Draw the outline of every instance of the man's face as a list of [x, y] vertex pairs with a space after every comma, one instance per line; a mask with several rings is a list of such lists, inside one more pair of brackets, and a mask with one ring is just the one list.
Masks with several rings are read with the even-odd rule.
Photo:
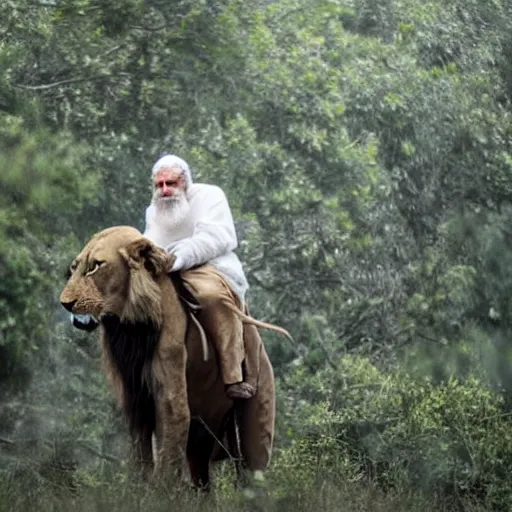
[[163, 168], [156, 173], [153, 180], [154, 186], [154, 197], [157, 198], [178, 196], [184, 193], [185, 187], [185, 181], [181, 174], [179, 169], [173, 168]]
[[168, 231], [176, 229], [183, 223], [189, 214], [190, 210], [190, 206], [185, 193], [186, 183], [185, 179], [181, 175], [179, 169], [173, 168], [163, 168], [156, 173], [153, 180], [154, 184], [154, 189], [152, 201], [156, 209], [159, 226]]

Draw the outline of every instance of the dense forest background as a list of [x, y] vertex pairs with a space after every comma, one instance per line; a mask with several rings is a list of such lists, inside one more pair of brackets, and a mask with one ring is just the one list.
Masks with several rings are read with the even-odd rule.
[[281, 324], [293, 334], [296, 345], [268, 332], [263, 335], [278, 377], [278, 435], [271, 469], [243, 493], [233, 489], [230, 465], [219, 466], [214, 500], [203, 502], [193, 496], [180, 496], [182, 510], [352, 510], [509, 510], [512, 495], [512, 4], [511, 0], [174, 0], [3, 0], [0, 5], [0, 510], [165, 510], [179, 498], [140, 485], [126, 466], [126, 429], [100, 371], [97, 338], [74, 331], [57, 300], [70, 259], [93, 232], [118, 223], [143, 228], [144, 210], [150, 198], [150, 167], [163, 152], [173, 152], [188, 160], [196, 180], [217, 184], [224, 188], [236, 216], [242, 258], [251, 286], [250, 309], [257, 318]]

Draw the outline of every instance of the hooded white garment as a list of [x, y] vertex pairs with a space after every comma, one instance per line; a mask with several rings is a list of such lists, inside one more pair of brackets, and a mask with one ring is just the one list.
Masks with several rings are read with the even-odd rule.
[[193, 183], [187, 188], [186, 195], [190, 209], [184, 220], [177, 226], [170, 228], [160, 221], [154, 204], [150, 204], [146, 211], [146, 224], [144, 236], [167, 251], [175, 255], [176, 260], [172, 270], [186, 270], [205, 263], [209, 263], [219, 270], [243, 303], [245, 299], [245, 294], [249, 287], [240, 261], [234, 252], [238, 245], [232, 214], [225, 193], [218, 187], [213, 185]]

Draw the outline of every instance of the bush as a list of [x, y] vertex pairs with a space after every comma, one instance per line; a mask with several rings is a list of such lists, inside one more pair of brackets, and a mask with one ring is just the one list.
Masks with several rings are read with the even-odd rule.
[[[402, 371], [384, 374], [363, 358], [344, 357], [336, 370], [328, 369], [306, 380], [304, 371], [298, 370], [289, 384], [293, 388], [300, 388], [303, 396], [295, 398], [290, 405], [300, 410], [295, 428], [303, 421], [302, 434], [310, 454], [315, 454], [313, 459], [304, 459], [310, 467], [321, 461], [327, 471], [340, 470], [354, 478], [361, 474], [373, 479], [386, 489], [405, 493], [415, 490], [438, 497], [440, 502], [452, 502], [460, 505], [468, 501], [476, 501], [495, 510], [507, 509], [512, 497], [512, 478], [508, 469], [512, 463], [512, 432], [509, 416], [502, 412], [503, 400], [501, 396], [488, 389], [478, 380], [472, 377], [462, 380], [452, 378], [437, 386], [428, 378], [414, 378]], [[316, 398], [316, 408], [313, 415], [312, 406], [301, 407], [301, 397]]]

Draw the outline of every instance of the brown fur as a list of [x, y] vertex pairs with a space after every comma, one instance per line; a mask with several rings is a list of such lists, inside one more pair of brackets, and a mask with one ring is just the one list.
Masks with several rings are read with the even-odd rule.
[[[114, 387], [121, 406], [129, 422], [134, 456], [146, 475], [184, 476], [187, 462], [195, 485], [209, 486], [209, 463], [214, 453], [226, 452], [217, 442], [233, 431], [233, 402], [226, 397], [216, 357], [204, 360], [200, 336], [195, 324], [190, 323], [168, 274], [174, 258], [158, 248], [133, 228], [122, 226], [103, 230], [91, 239], [74, 261], [70, 277], [61, 294], [61, 303], [74, 314], [92, 315], [100, 321], [102, 334], [104, 371]], [[248, 433], [241, 441], [242, 454], [249, 469], [264, 469], [270, 458], [274, 432], [275, 400], [272, 369], [262, 345], [260, 362], [265, 378], [258, 382], [258, 394], [242, 407], [241, 430]], [[249, 423], [263, 425], [251, 430], [243, 426]], [[156, 443], [156, 457], [152, 445], [153, 435]], [[210, 345], [209, 354], [215, 353]]]

